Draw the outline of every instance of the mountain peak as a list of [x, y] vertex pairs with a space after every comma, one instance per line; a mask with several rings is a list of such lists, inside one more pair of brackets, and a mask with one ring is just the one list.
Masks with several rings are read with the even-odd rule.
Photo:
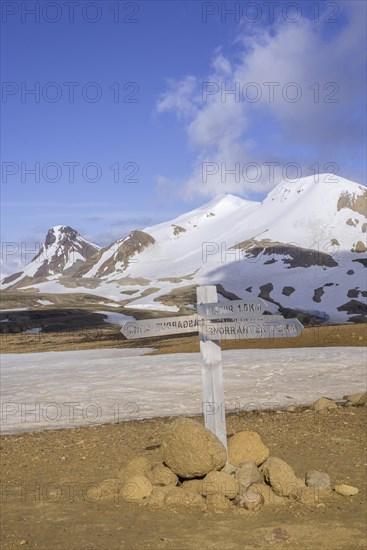
[[48, 229], [49, 232], [60, 233], [67, 233], [71, 231], [77, 233], [79, 232], [67, 225], [55, 225]]
[[51, 246], [55, 242], [59, 243], [62, 239], [64, 241], [70, 240], [72, 241], [80, 237], [80, 234], [75, 230], [69, 226], [57, 225], [50, 228], [47, 233], [45, 241], [45, 247]]
[[88, 259], [99, 251], [100, 247], [91, 243], [82, 237], [79, 232], [69, 226], [57, 225], [50, 228], [47, 233], [44, 243], [32, 261], [33, 262], [40, 258], [44, 258], [44, 264], [55, 264], [55, 258], [59, 259], [56, 262], [58, 267], [57, 272], [61, 272], [65, 267], [77, 260], [84, 260]]
[[335, 201], [339, 199], [341, 194], [346, 192], [360, 194], [364, 192], [366, 188], [357, 183], [333, 173], [320, 173], [307, 176], [295, 181], [289, 180], [283, 180], [272, 189], [264, 201], [283, 201], [287, 199], [296, 199], [304, 197], [307, 194], [318, 194], [324, 199]]
[[256, 202], [254, 201], [249, 201], [238, 196], [233, 194], [227, 193], [218, 193], [208, 202], [204, 204], [201, 208], [204, 209], [218, 207], [228, 207], [232, 208], [235, 207], [239, 207], [250, 202]]
[[32, 260], [24, 269], [24, 270], [4, 279], [1, 284], [6, 285], [10, 283], [16, 285], [21, 282], [24, 284], [34, 278], [46, 278], [50, 276], [63, 275], [65, 271], [75, 267], [74, 264], [79, 265], [92, 257], [100, 250], [99, 246], [92, 243], [82, 237], [79, 232], [67, 225], [55, 225], [48, 230], [45, 239], [44, 243]]

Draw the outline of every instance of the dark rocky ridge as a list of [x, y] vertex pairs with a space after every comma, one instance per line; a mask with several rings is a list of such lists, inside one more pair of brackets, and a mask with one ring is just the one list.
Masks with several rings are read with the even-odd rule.
[[283, 243], [265, 239], [261, 240], [246, 240], [230, 248], [242, 250], [245, 256], [250, 259], [259, 258], [260, 260], [261, 255], [274, 257], [265, 261], [264, 264], [270, 264], [280, 260], [290, 268], [302, 267], [307, 268], [312, 266], [333, 267], [339, 266], [336, 260], [330, 255], [315, 249], [308, 249], [294, 245], [295, 244]]
[[[94, 276], [94, 278], [104, 277], [116, 271], [117, 270], [116, 264], [120, 263], [124, 264], [118, 270], [122, 272], [128, 267], [130, 259], [136, 254], [142, 252], [147, 248], [155, 243], [155, 239], [149, 234], [139, 230], [133, 230], [128, 237], [121, 241], [117, 241], [114, 245], [116, 249], [113, 255], [100, 266]], [[110, 247], [106, 247], [98, 252], [98, 254], [85, 263], [77, 270], [73, 276], [80, 278], [86, 273], [101, 259], [103, 255]]]

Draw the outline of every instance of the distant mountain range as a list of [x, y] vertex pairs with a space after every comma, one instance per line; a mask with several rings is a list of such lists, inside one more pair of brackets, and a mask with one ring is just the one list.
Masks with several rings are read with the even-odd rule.
[[23, 270], [1, 280], [1, 288], [8, 290], [34, 288], [43, 293], [56, 294], [74, 292], [92, 294], [115, 302], [133, 310], [186, 311], [194, 307], [196, 285], [216, 284], [222, 299], [253, 297], [259, 296], [268, 301], [270, 310], [299, 315], [306, 314], [318, 319], [333, 322], [366, 321], [366, 279], [367, 191], [363, 185], [329, 174], [320, 174], [317, 182], [314, 176], [301, 179], [297, 183], [282, 182], [273, 189], [263, 202], [248, 201], [233, 195], [221, 195], [200, 207], [169, 221], [140, 230], [131, 231], [130, 235], [103, 248], [86, 240], [75, 230], [67, 226], [56, 226], [50, 229], [39, 252]]

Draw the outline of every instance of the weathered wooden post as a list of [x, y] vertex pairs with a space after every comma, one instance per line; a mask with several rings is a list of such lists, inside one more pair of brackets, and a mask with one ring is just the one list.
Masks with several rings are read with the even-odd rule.
[[[203, 328], [203, 324], [199, 322], [199, 332], [202, 367], [203, 399], [203, 410], [205, 422], [205, 426], [213, 432], [220, 440], [227, 450], [227, 439], [225, 415], [225, 405], [222, 366], [222, 357], [220, 341], [207, 339], [206, 332]], [[197, 306], [217, 302], [217, 291], [215, 286], [204, 286], [197, 288]]]

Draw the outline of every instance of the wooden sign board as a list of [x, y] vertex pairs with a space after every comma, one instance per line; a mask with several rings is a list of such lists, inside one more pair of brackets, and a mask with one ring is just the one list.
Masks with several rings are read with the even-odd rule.
[[288, 320], [284, 319], [277, 321], [268, 321], [252, 319], [250, 320], [240, 320], [231, 322], [219, 323], [204, 323], [201, 329], [205, 335], [207, 339], [222, 340], [232, 340], [265, 338], [269, 339], [278, 338], [285, 338], [296, 337], [302, 332], [303, 328], [302, 324], [297, 320]]
[[197, 311], [199, 318], [212, 319], [228, 318], [233, 319], [249, 316], [262, 315], [266, 308], [266, 304], [261, 298], [253, 300], [236, 300], [218, 303], [218, 302], [198, 304], [197, 307]]
[[171, 317], [138, 321], [129, 321], [124, 324], [121, 329], [121, 333], [128, 339], [152, 337], [185, 333], [193, 333], [198, 332], [198, 320], [196, 315], [192, 315], [190, 316], [185, 316]]

